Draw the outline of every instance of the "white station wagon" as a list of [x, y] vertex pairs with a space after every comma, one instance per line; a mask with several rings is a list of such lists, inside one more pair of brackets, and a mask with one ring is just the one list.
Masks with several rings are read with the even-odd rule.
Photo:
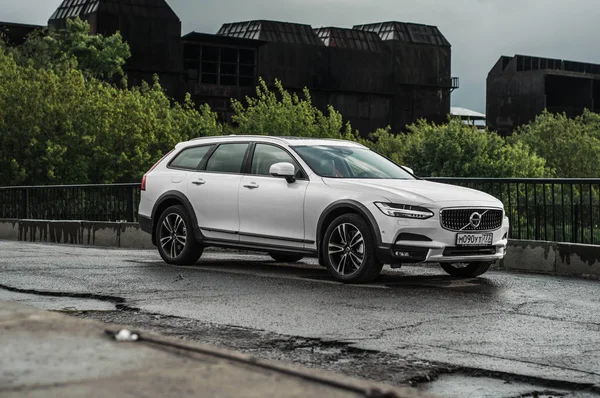
[[379, 275], [384, 264], [396, 267], [408, 263], [439, 263], [448, 274], [459, 277], [476, 277], [487, 271], [492, 263], [505, 255], [509, 225], [502, 203], [494, 197], [476, 190], [425, 181], [414, 176], [410, 169], [398, 165], [365, 147], [351, 141], [259, 136], [224, 136], [201, 138], [179, 144], [144, 175], [138, 221], [142, 229], [150, 234], [162, 258], [169, 264], [192, 265], [199, 259], [206, 247], [214, 246], [247, 249], [266, 252], [277, 262], [296, 262], [307, 256], [315, 257], [339, 281], [354, 283], [370, 282]]

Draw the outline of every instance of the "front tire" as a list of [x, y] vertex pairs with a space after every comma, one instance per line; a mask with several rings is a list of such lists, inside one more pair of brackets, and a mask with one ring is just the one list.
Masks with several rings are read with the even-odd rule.
[[196, 241], [191, 221], [184, 207], [178, 205], [167, 208], [161, 215], [156, 226], [156, 240], [159, 253], [166, 263], [176, 265], [191, 265], [195, 264], [203, 253], [203, 247]]
[[298, 262], [304, 258], [304, 256], [302, 255], [289, 254], [285, 253], [270, 252], [268, 253], [271, 258], [277, 262], [286, 263], [294, 263]]
[[383, 266], [376, 256], [375, 239], [368, 223], [360, 216], [356, 214], [345, 214], [335, 219], [326, 230], [321, 247], [323, 260], [330, 274], [336, 279], [345, 283], [367, 283], [376, 279], [379, 275]]
[[451, 263], [442, 263], [440, 264], [443, 270], [447, 272], [451, 276], [463, 278], [470, 278], [479, 276], [483, 274], [488, 271], [492, 264], [491, 262], [474, 262], [466, 264], [460, 263], [455, 264]]

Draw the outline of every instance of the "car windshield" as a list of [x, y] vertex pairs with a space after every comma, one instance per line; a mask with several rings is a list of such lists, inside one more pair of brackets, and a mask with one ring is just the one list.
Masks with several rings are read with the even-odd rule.
[[366, 179], [398, 179], [411, 180], [415, 179], [412, 175], [394, 163], [382, 156], [366, 148], [341, 146], [325, 145], [327, 146], [295, 146], [293, 148], [315, 173], [322, 177], [339, 178]]

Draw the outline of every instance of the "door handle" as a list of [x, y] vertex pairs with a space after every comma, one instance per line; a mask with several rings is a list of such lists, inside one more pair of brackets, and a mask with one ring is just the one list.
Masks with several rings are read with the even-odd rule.
[[206, 183], [204, 180], [200, 179], [199, 180], [193, 181], [192, 180], [192, 184], [197, 185], [202, 185]]
[[244, 187], [250, 189], [254, 189], [259, 188], [259, 185], [255, 183], [252, 183], [244, 185]]

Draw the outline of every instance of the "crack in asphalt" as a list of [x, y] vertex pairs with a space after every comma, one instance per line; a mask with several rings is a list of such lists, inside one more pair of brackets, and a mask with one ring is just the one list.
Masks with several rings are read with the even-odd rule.
[[540, 396], [561, 397], [566, 396], [569, 394], [561, 391], [545, 390], [540, 391], [536, 390], [532, 391], [531, 391], [514, 396], [510, 396], [505, 398], [537, 398]]
[[352, 339], [362, 341], [368, 340], [377, 340], [382, 338], [388, 333], [399, 330], [414, 328], [421, 326], [428, 323], [442, 320], [451, 319], [472, 318], [476, 318], [482, 316], [494, 315], [498, 315], [505, 314], [502, 312], [488, 312], [486, 313], [475, 314], [467, 315], [461, 315], [430, 319], [425, 320], [417, 322], [413, 324], [397, 326], [383, 329], [376, 334], [376, 335], [358, 339]]
[[0, 284], [0, 289], [13, 292], [20, 293], [42, 296], [55, 297], [64, 297], [84, 299], [91, 299], [108, 302], [115, 304], [116, 306], [125, 304], [125, 299], [121, 297], [90, 293], [56, 292], [58, 291], [44, 291], [33, 289], [29, 289], [17, 288], [2, 284]]
[[[56, 271], [81, 270], [83, 271], [88, 270], [94, 271], [99, 269], [96, 267], [51, 267], [53, 268], [45, 267], [41, 267], [37, 268], [27, 268], [27, 270], [17, 269], [0, 269], [0, 273], [12, 273], [37, 272], [48, 272], [48, 273]], [[131, 266], [127, 267], [119, 266], [115, 266], [111, 269], [130, 269], [137, 268]]]
[[[498, 310], [493, 312], [489, 312], [469, 315], [461, 315], [431, 319], [420, 321], [413, 324], [397, 326], [383, 329], [376, 334], [368, 337], [356, 339], [360, 341], [371, 340], [371, 339], [375, 340], [383, 338], [386, 334], [394, 331], [419, 327], [428, 323], [448, 319], [475, 318], [493, 315], [503, 315], [506, 313]], [[526, 316], [568, 323], [571, 323], [588, 326], [600, 326], [600, 323], [590, 322], [584, 322], [575, 320], [571, 320], [554, 317], [523, 313], [519, 312], [512, 312], [513, 315]], [[599, 350], [593, 350], [590, 352], [597, 351]]]
[[[424, 364], [417, 375], [404, 380], [402, 384], [413, 386], [433, 381], [443, 374], [464, 374], [477, 377], [488, 377], [508, 381], [514, 380], [536, 385], [552, 388], [559, 388], [600, 393], [600, 385], [549, 379], [538, 377], [515, 374], [420, 360], [409, 360], [393, 354], [385, 354], [379, 351], [362, 349], [352, 345], [364, 339], [351, 339], [351, 341], [325, 341], [320, 339], [278, 335], [274, 333], [250, 328], [231, 325], [213, 325], [209, 327], [221, 328], [233, 332], [237, 331], [259, 335], [279, 336], [279, 338], [266, 338], [264, 342], [247, 351], [268, 349], [277, 351], [292, 352], [310, 350], [313, 354], [321, 350], [333, 349], [339, 351], [339, 355], [347, 355], [354, 354], [359, 361], [366, 356], [373, 355], [379, 357], [385, 356], [388, 360], [399, 361], [405, 365], [414, 367], [418, 364]], [[126, 299], [122, 297], [91, 293], [63, 292], [16, 288], [8, 285], [0, 284], [0, 289], [20, 293], [52, 297], [65, 297], [105, 301], [115, 304], [116, 311], [56, 311], [82, 317], [95, 319], [88, 314], [124, 314], [132, 312], [159, 320], [177, 320], [192, 324], [202, 323], [201, 321], [177, 316], [148, 312], [124, 303]], [[442, 346], [430, 345], [420, 345], [424, 347], [438, 348], [467, 354], [520, 362], [544, 367], [548, 367], [579, 372], [600, 377], [599, 373], [570, 368], [508, 358]], [[429, 319], [417, 323], [384, 329], [376, 336], [365, 340], [374, 340], [380, 338], [391, 331], [411, 328], [440, 319]], [[499, 314], [497, 311], [483, 314], [455, 316], [451, 318], [465, 318]], [[339, 366], [330, 366], [327, 369], [344, 372], [344, 368], [338, 363], [342, 362], [337, 358], [332, 363]], [[185, 338], [191, 338], [179, 327], [176, 332], [171, 332], [166, 334], [181, 335]], [[536, 396], [537, 390], [514, 398]], [[394, 368], [389, 369], [389, 362], [385, 368], [392, 372]], [[228, 340], [220, 343], [227, 347]], [[544, 393], [549, 392], [544, 390], [538, 393]], [[410, 345], [405, 348], [416, 347]], [[370, 377], [377, 378], [376, 374]], [[196, 331], [191, 329], [191, 334]]]
[[523, 307], [539, 304], [549, 303], [549, 300], [535, 300], [535, 301], [519, 303], [509, 310], [511, 314], [523, 316], [529, 316], [554, 321], [558, 321], [586, 325], [600, 326], [600, 322], [586, 322], [574, 320], [567, 319], [563, 318], [544, 315], [540, 315], [523, 311]]
[[[462, 350], [455, 348], [451, 348], [444, 346], [439, 345], [421, 344], [423, 346], [433, 348], [439, 348], [451, 351], [463, 353], [471, 355], [480, 356], [505, 360], [529, 364], [543, 367], [554, 368], [558, 369], [565, 370], [587, 374], [595, 376], [600, 376], [600, 373], [592, 372], [584, 370], [573, 368], [546, 364], [537, 362], [522, 360], [511, 358], [488, 354], [484, 354], [476, 352], [466, 350]], [[600, 385], [596, 385], [592, 383], [578, 383], [576, 384], [592, 387], [597, 387], [597, 392], [600, 392]], [[548, 378], [543, 380], [549, 380]]]
[[535, 301], [531, 301], [527, 302], [527, 301], [514, 305], [512, 309], [511, 307], [511, 311], [515, 312], [519, 312], [524, 306], [531, 305], [546, 303], [548, 301], [546, 300], [533, 300]]
[[532, 314], [521, 312], [512, 312], [513, 315], [526, 316], [554, 321], [558, 321], [563, 322], [589, 326], [589, 325], [594, 326], [600, 326], [600, 323], [596, 322], [586, 322], [574, 320], [564, 319], [564, 318], [548, 316], [542, 315]]

